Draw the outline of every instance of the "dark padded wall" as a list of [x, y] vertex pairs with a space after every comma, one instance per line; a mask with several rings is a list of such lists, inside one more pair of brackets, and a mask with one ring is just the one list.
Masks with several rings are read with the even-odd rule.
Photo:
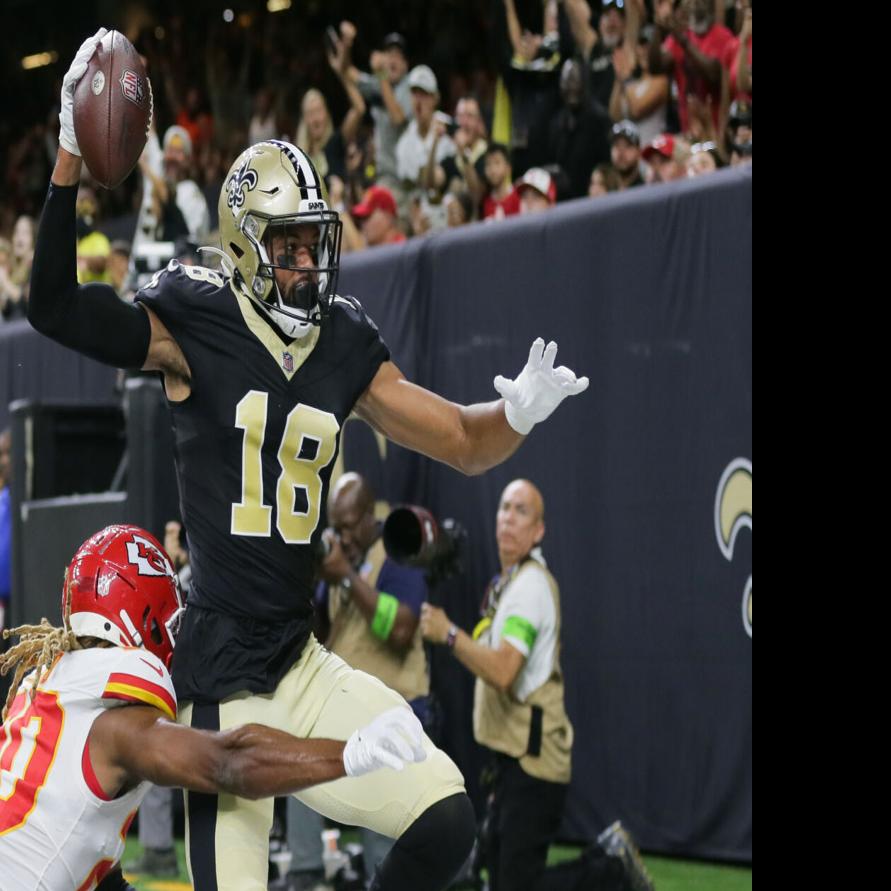
[[[455, 516], [469, 531], [465, 575], [434, 594], [466, 629], [474, 626], [484, 585], [498, 567], [492, 527], [498, 494], [510, 479], [528, 476], [543, 490], [547, 505], [545, 555], [561, 586], [567, 705], [576, 730], [573, 777], [564, 829], [567, 837], [590, 838], [611, 820], [621, 817], [646, 849], [705, 857], [752, 860], [751, 462], [752, 458], [752, 170], [732, 169], [708, 177], [563, 205], [543, 215], [465, 228], [344, 259], [340, 291], [356, 295], [383, 331], [395, 360], [410, 378], [462, 403], [496, 399], [492, 377], [517, 374], [536, 335], [559, 342], [558, 361], [591, 378], [590, 389], [565, 404], [502, 466], [474, 479], [378, 440], [360, 423], [347, 424], [342, 449], [345, 466], [368, 473], [382, 498], [424, 504], [441, 517]], [[5, 385], [9, 398], [66, 386], [82, 398], [111, 398], [111, 372], [78, 358], [76, 380], [63, 381], [72, 355], [27, 331], [27, 350], [0, 336], [0, 370], [24, 362]], [[470, 734], [471, 677], [442, 651], [434, 653], [435, 680], [447, 719], [444, 741], [464, 771], [473, 794], [482, 757]], [[143, 427], [141, 451], [171, 491], [167, 444], [150, 458]], [[154, 523], [162, 508], [139, 514]]]
[[[708, 178], [571, 203], [543, 215], [444, 233], [400, 249], [346, 259], [341, 290], [358, 296], [413, 379], [463, 404], [497, 398], [491, 380], [497, 373], [517, 374], [536, 335], [559, 342], [558, 361], [591, 378], [590, 390], [564, 404], [505, 465], [474, 479], [389, 446], [383, 462], [374, 439], [346, 433], [346, 466], [371, 472], [389, 501], [412, 500], [460, 520], [470, 532], [467, 577], [438, 595], [465, 629], [474, 626], [484, 585], [498, 566], [493, 533], [496, 500], [503, 486], [514, 477], [530, 477], [543, 491], [547, 506], [546, 556], [561, 586], [567, 703], [576, 731], [573, 779], [564, 830], [569, 837], [588, 838], [618, 816], [647, 849], [745, 861], [752, 857], [751, 455], [752, 451], [752, 171], [727, 170]], [[481, 757], [470, 740], [470, 676], [440, 652], [435, 652], [436, 685], [449, 717], [446, 740], [474, 788]]]

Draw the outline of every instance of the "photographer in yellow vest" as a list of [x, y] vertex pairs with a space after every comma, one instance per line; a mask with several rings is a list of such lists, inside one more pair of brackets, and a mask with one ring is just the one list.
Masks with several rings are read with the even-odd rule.
[[561, 615], [558, 584], [548, 570], [538, 547], [545, 534], [543, 497], [537, 487], [527, 480], [515, 480], [506, 487], [498, 505], [496, 533], [501, 569], [486, 591], [483, 618], [472, 635], [456, 627], [444, 611], [425, 602], [421, 614], [421, 632], [428, 641], [450, 647], [455, 657], [476, 676], [473, 723], [475, 739], [492, 751], [495, 762], [487, 822], [485, 862], [489, 872], [491, 891], [526, 891], [536, 888], [544, 873], [548, 848], [559, 828], [571, 773], [572, 726], [564, 710], [564, 688], [559, 656]]

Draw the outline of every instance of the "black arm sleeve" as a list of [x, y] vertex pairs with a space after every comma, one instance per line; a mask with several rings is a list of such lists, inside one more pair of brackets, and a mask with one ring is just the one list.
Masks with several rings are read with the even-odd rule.
[[109, 284], [95, 283], [78, 286], [76, 274], [76, 202], [77, 186], [58, 186], [51, 183], [41, 219], [35, 249], [28, 306], [28, 319], [36, 330], [64, 345], [106, 364], [123, 368], [141, 368], [147, 356], [151, 337], [151, 326], [147, 313], [139, 307], [121, 300]]

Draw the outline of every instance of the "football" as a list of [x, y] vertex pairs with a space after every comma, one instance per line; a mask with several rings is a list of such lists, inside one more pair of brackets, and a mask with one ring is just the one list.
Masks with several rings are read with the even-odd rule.
[[121, 183], [136, 165], [145, 145], [152, 116], [152, 91], [141, 57], [127, 38], [117, 31], [110, 31], [102, 39], [89, 63], [86, 71], [75, 87], [73, 106], [74, 132], [84, 161], [92, 177], [101, 185], [110, 189]]

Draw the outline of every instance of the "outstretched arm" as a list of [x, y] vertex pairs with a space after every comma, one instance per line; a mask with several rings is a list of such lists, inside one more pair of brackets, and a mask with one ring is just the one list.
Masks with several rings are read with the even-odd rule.
[[469, 475], [479, 474], [503, 461], [516, 451], [523, 439], [507, 422], [502, 401], [466, 406], [458, 405], [408, 381], [394, 363], [387, 362], [382, 365], [371, 384], [356, 405], [357, 414], [392, 441], [443, 462]]
[[426, 754], [422, 746], [423, 730], [408, 706], [389, 709], [344, 742], [330, 739], [302, 739], [264, 725], [249, 724], [221, 732], [199, 730], [172, 723], [155, 708], [130, 706], [107, 711], [95, 721], [90, 734], [90, 755], [96, 775], [105, 792], [110, 793], [145, 779], [158, 785], [181, 787], [204, 793], [227, 793], [253, 799], [285, 795], [316, 784], [348, 776], [357, 776], [386, 766], [400, 771], [405, 764], [425, 760]]
[[499, 375], [494, 380], [495, 389], [505, 398], [495, 402], [461, 406], [408, 381], [392, 361], [382, 364], [370, 385], [356, 405], [358, 415], [394, 442], [441, 461], [469, 475], [479, 474], [502, 462], [512, 455], [535, 424], [546, 419], [566, 396], [579, 394], [589, 386], [587, 377], [579, 378], [567, 367], [553, 368], [558, 345], [551, 341], [546, 348], [540, 337], [532, 345], [527, 363], [518, 377], [512, 380]]

